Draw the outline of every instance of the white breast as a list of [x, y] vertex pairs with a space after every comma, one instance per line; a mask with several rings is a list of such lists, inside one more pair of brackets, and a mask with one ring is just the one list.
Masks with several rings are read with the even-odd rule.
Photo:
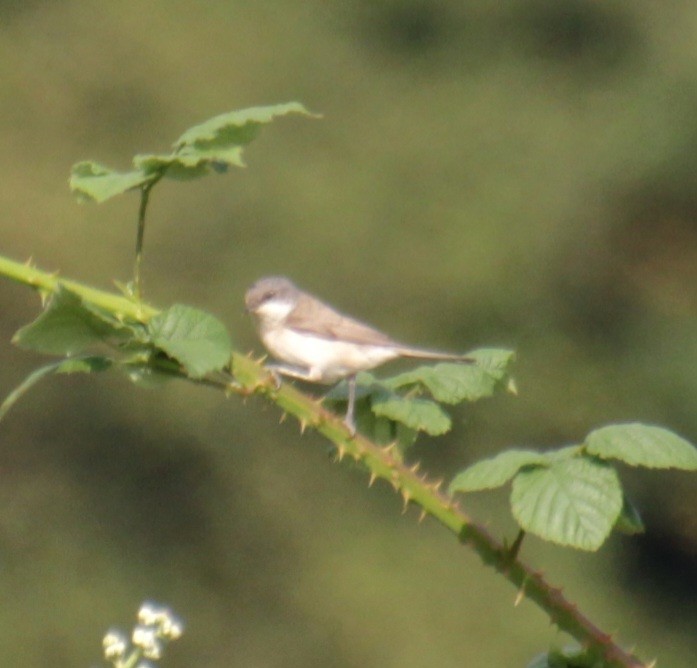
[[262, 333], [263, 342], [273, 356], [282, 361], [308, 370], [318, 382], [331, 383], [358, 371], [371, 369], [397, 357], [398, 353], [389, 347], [366, 345], [337, 341], [299, 332], [286, 328], [273, 328]]

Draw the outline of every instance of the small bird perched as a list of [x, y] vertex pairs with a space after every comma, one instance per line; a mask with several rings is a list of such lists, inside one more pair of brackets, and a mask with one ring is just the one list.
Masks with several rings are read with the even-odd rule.
[[371, 369], [399, 357], [474, 363], [474, 359], [461, 355], [444, 353], [407, 346], [392, 339], [374, 328], [342, 314], [313, 296], [300, 290], [286, 277], [271, 276], [260, 279], [247, 290], [245, 297], [246, 310], [255, 317], [260, 338], [271, 355], [283, 363], [268, 366], [275, 373], [312, 382], [331, 384], [346, 377], [349, 387], [348, 404], [345, 423], [354, 434], [355, 379], [358, 372]]

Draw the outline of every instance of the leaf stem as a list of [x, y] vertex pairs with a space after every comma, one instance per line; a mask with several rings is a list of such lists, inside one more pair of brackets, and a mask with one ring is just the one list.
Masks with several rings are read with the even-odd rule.
[[153, 186], [160, 180], [161, 176], [143, 185], [140, 189], [141, 196], [140, 200], [135, 254], [134, 273], [134, 292], [137, 302], [142, 302], [142, 285], [141, 268], [143, 252], [144, 239], [146, 215], [150, 192]]

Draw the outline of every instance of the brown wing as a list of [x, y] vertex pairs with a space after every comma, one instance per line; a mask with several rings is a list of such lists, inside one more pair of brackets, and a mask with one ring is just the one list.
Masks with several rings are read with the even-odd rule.
[[285, 324], [297, 331], [307, 332], [323, 338], [346, 341], [359, 344], [383, 346], [396, 346], [400, 345], [383, 333], [365, 324], [347, 317], [318, 300], [306, 298], [303, 294], [298, 301], [293, 311], [288, 317]]

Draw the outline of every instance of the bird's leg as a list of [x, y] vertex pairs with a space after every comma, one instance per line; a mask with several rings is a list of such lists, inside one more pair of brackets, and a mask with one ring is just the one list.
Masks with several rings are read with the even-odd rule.
[[351, 435], [355, 435], [356, 429], [354, 415], [355, 410], [356, 386], [356, 378], [355, 374], [347, 377], [348, 389], [348, 398], [347, 409], [344, 421], [351, 433]]
[[[295, 366], [282, 364], [271, 364], [264, 367], [271, 373], [275, 380], [277, 387], [280, 387], [280, 376], [285, 376], [311, 382], [321, 382], [321, 375], [313, 368], [307, 369]], [[356, 374], [347, 377], [348, 389], [348, 398], [347, 409], [344, 421], [352, 436], [356, 434], [356, 429], [354, 416], [356, 393]]]
[[317, 378], [315, 373], [312, 370], [294, 366], [282, 364], [269, 364], [264, 367], [270, 372], [274, 379], [277, 390], [281, 384], [280, 376], [284, 376], [312, 382], [317, 382]]

